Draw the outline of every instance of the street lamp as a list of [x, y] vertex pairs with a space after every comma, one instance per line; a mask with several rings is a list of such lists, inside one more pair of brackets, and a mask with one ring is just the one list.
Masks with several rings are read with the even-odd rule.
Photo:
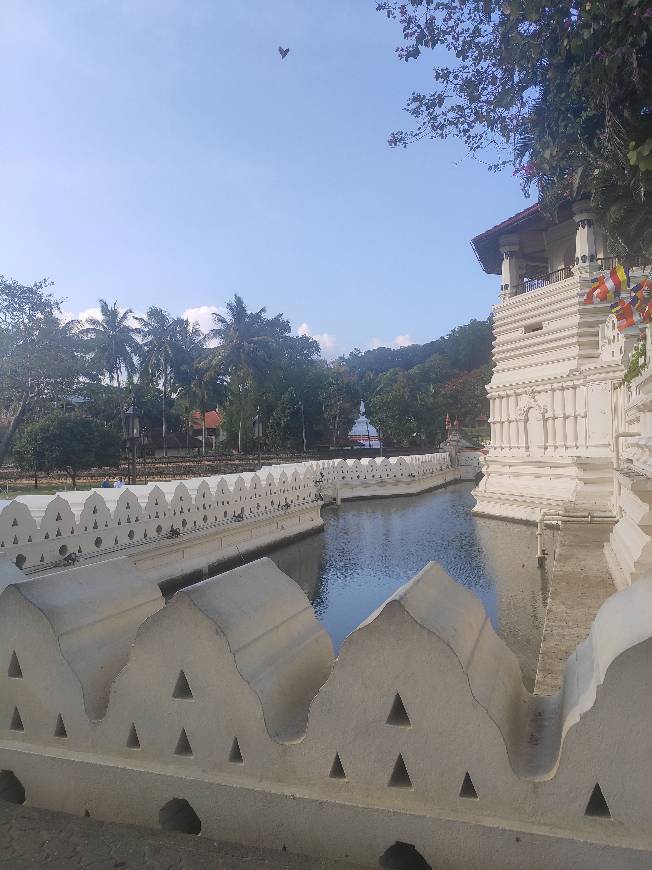
[[136, 483], [136, 449], [141, 437], [141, 426], [140, 411], [137, 406], [135, 400], [135, 396], [132, 395], [131, 404], [125, 410], [124, 416], [125, 424], [125, 435], [128, 447], [128, 484], [132, 485]]

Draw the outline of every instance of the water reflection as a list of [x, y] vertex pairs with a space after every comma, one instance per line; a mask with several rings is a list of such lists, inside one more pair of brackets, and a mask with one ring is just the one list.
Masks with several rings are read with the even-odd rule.
[[473, 590], [481, 598], [495, 628], [519, 658], [527, 686], [533, 686], [543, 625], [547, 585], [546, 573], [536, 566], [536, 540], [534, 527], [472, 516], [471, 483], [459, 483], [442, 490], [411, 497], [353, 502], [324, 509], [325, 531], [271, 551], [270, 558], [302, 587], [312, 602], [318, 617], [331, 636], [337, 650], [345, 636], [401, 585], [415, 575], [429, 560], [438, 561], [455, 580]]

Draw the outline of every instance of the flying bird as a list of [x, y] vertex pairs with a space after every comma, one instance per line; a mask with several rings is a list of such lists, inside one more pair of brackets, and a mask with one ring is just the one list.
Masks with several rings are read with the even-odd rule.
[[289, 48], [285, 48], [285, 49], [280, 46], [279, 45], [278, 50], [278, 51], [282, 59], [285, 59], [290, 50]]

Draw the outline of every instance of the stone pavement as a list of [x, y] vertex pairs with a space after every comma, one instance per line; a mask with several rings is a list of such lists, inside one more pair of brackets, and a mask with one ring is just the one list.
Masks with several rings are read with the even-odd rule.
[[[557, 692], [562, 684], [566, 660], [578, 644], [587, 637], [598, 609], [607, 598], [616, 591], [604, 554], [604, 546], [613, 528], [612, 523], [562, 523], [549, 594], [549, 598], [535, 684], [535, 694], [551, 695]], [[551, 533], [546, 530], [546, 541]]]
[[251, 870], [356, 870], [353, 864], [308, 858], [287, 853], [250, 849], [233, 844], [219, 843], [195, 836], [109, 823], [17, 805], [0, 800], [0, 869], [5, 870], [78, 870], [142, 870]]

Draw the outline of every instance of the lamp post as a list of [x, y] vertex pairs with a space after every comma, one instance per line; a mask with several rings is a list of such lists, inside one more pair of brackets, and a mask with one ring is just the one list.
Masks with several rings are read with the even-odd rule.
[[128, 447], [128, 484], [132, 485], [136, 483], [136, 449], [141, 437], [140, 418], [140, 411], [137, 406], [135, 400], [135, 396], [132, 395], [131, 403], [125, 410], [124, 416], [125, 424], [125, 434]]

